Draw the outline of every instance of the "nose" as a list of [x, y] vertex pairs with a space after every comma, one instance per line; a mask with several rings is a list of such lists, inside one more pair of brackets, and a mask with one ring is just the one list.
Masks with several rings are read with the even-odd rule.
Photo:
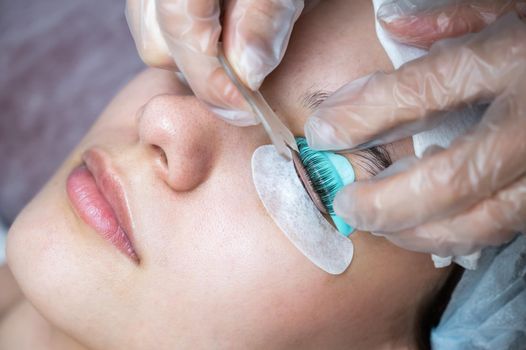
[[164, 181], [175, 191], [183, 192], [193, 190], [207, 179], [213, 167], [220, 145], [217, 129], [221, 127], [220, 123], [195, 97], [191, 96], [159, 95], [151, 99], [138, 114], [138, 123], [139, 139], [146, 147], [151, 148], [156, 159], [157, 169]]

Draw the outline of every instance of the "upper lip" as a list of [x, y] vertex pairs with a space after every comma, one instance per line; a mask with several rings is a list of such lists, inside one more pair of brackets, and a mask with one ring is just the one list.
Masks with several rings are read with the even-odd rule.
[[131, 213], [121, 177], [118, 176], [118, 171], [114, 168], [108, 155], [99, 148], [91, 148], [83, 154], [82, 158], [87, 168], [92, 174], [99, 189], [114, 211], [118, 221], [124, 230], [138, 256], [136, 248]]

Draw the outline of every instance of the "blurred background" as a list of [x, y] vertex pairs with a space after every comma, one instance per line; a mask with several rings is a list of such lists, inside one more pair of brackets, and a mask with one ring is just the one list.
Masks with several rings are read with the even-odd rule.
[[0, 0], [0, 220], [9, 225], [23, 207], [39, 190], [89, 128], [99, 114], [120, 88], [144, 67], [138, 56], [124, 17], [125, 0]]

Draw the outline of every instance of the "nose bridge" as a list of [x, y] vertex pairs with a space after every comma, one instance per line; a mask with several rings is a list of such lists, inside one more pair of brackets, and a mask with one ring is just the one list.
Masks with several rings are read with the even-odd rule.
[[159, 95], [151, 99], [144, 107], [138, 118], [139, 140], [147, 147], [152, 147], [160, 150], [160, 155], [164, 155], [164, 169], [161, 175], [165, 181], [176, 191], [190, 191], [205, 180], [208, 176], [221, 146], [218, 132], [223, 126], [195, 97], [191, 96]]

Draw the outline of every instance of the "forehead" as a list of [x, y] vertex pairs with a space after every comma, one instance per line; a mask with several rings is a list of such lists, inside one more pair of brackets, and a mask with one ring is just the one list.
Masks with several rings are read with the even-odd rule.
[[309, 112], [304, 102], [305, 97], [317, 91], [334, 91], [347, 82], [379, 70], [391, 70], [391, 65], [376, 36], [374, 25], [374, 15], [371, 1], [323, 1], [307, 14], [302, 15], [295, 26], [288, 49], [282, 62], [278, 67], [266, 80], [261, 91], [281, 117], [287, 120], [290, 127], [298, 134], [303, 134], [303, 124]]

